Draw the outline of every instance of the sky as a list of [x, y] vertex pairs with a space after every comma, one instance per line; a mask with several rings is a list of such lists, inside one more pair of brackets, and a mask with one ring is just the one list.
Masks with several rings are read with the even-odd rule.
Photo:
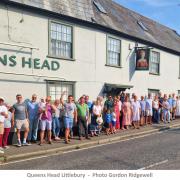
[[173, 29], [177, 31], [180, 35], [180, 0], [113, 0], [125, 7], [145, 16]]

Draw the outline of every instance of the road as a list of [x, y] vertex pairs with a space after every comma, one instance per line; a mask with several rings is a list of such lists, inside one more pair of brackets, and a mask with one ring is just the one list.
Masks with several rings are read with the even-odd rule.
[[180, 170], [180, 129], [173, 129], [148, 136], [130, 140], [119, 142], [88, 149], [82, 149], [77, 151], [65, 153], [66, 154], [57, 155], [36, 159], [21, 162], [11, 163], [4, 165], [0, 165], [0, 169], [7, 170], [43, 170], [81, 170], [101, 170], [105, 169], [112, 170], [127, 170], [150, 169], [156, 170], [158, 169], [167, 170], [165, 169], [171, 170], [169, 169]]

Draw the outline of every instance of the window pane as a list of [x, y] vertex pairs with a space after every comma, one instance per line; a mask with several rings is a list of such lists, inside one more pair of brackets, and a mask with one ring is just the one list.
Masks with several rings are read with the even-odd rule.
[[112, 65], [119, 66], [120, 64], [120, 40], [119, 40], [109, 37], [108, 40], [107, 49], [108, 47], [108, 62], [106, 62], [110, 65]]
[[72, 58], [72, 27], [55, 23], [51, 23], [51, 34], [50, 32], [51, 38], [51, 47], [50, 45], [51, 50], [50, 51], [51, 55], [56, 56], [68, 58]]
[[153, 51], [151, 52], [150, 61], [150, 72], [153, 73], [159, 74], [160, 56], [158, 52]]

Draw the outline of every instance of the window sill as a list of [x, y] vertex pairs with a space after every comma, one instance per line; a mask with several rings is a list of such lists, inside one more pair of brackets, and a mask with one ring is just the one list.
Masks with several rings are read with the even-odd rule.
[[105, 66], [117, 68], [122, 68], [122, 66], [118, 66], [114, 65], [105, 64]]
[[149, 72], [150, 75], [153, 75], [160, 76], [160, 73], [153, 73]]
[[61, 57], [49, 55], [45, 56], [48, 58], [58, 59], [60, 60], [71, 61], [77, 61], [75, 59], [71, 58]]

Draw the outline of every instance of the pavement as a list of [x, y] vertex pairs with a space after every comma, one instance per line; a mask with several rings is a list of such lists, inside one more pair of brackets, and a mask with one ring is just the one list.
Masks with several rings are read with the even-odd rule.
[[[10, 162], [6, 163], [0, 165], [0, 170], [180, 170], [180, 127], [174, 128], [169, 129], [136, 138], [131, 138], [127, 140], [111, 142], [110, 144], [103, 144], [93, 147], [82, 148], [75, 150], [67, 151], [61, 154], [47, 155], [42, 157], [38, 157]], [[98, 177], [97, 175], [92, 177]]]
[[171, 129], [171, 128], [180, 127], [180, 119], [177, 119], [168, 124], [161, 123], [159, 124], [155, 124], [146, 126], [139, 129], [121, 130], [115, 134], [107, 136], [103, 132], [100, 136], [91, 138], [91, 140], [85, 140], [85, 139], [81, 141], [76, 136], [73, 140], [72, 138], [70, 144], [65, 144], [63, 138], [59, 141], [53, 141], [52, 145], [47, 144], [43, 144], [43, 146], [39, 146], [38, 144], [32, 144], [31, 146], [17, 147], [14, 145], [10, 146], [10, 148], [6, 150], [4, 154], [0, 154], [0, 164], [16, 161], [23, 160], [30, 158], [36, 158], [42, 156], [51, 155], [62, 154], [69, 151], [76, 150], [84, 148], [88, 148], [96, 146], [103, 144], [109, 144], [114, 142], [125, 141], [128, 139], [138, 138], [142, 136], [150, 135], [155, 134], [159, 132]]

